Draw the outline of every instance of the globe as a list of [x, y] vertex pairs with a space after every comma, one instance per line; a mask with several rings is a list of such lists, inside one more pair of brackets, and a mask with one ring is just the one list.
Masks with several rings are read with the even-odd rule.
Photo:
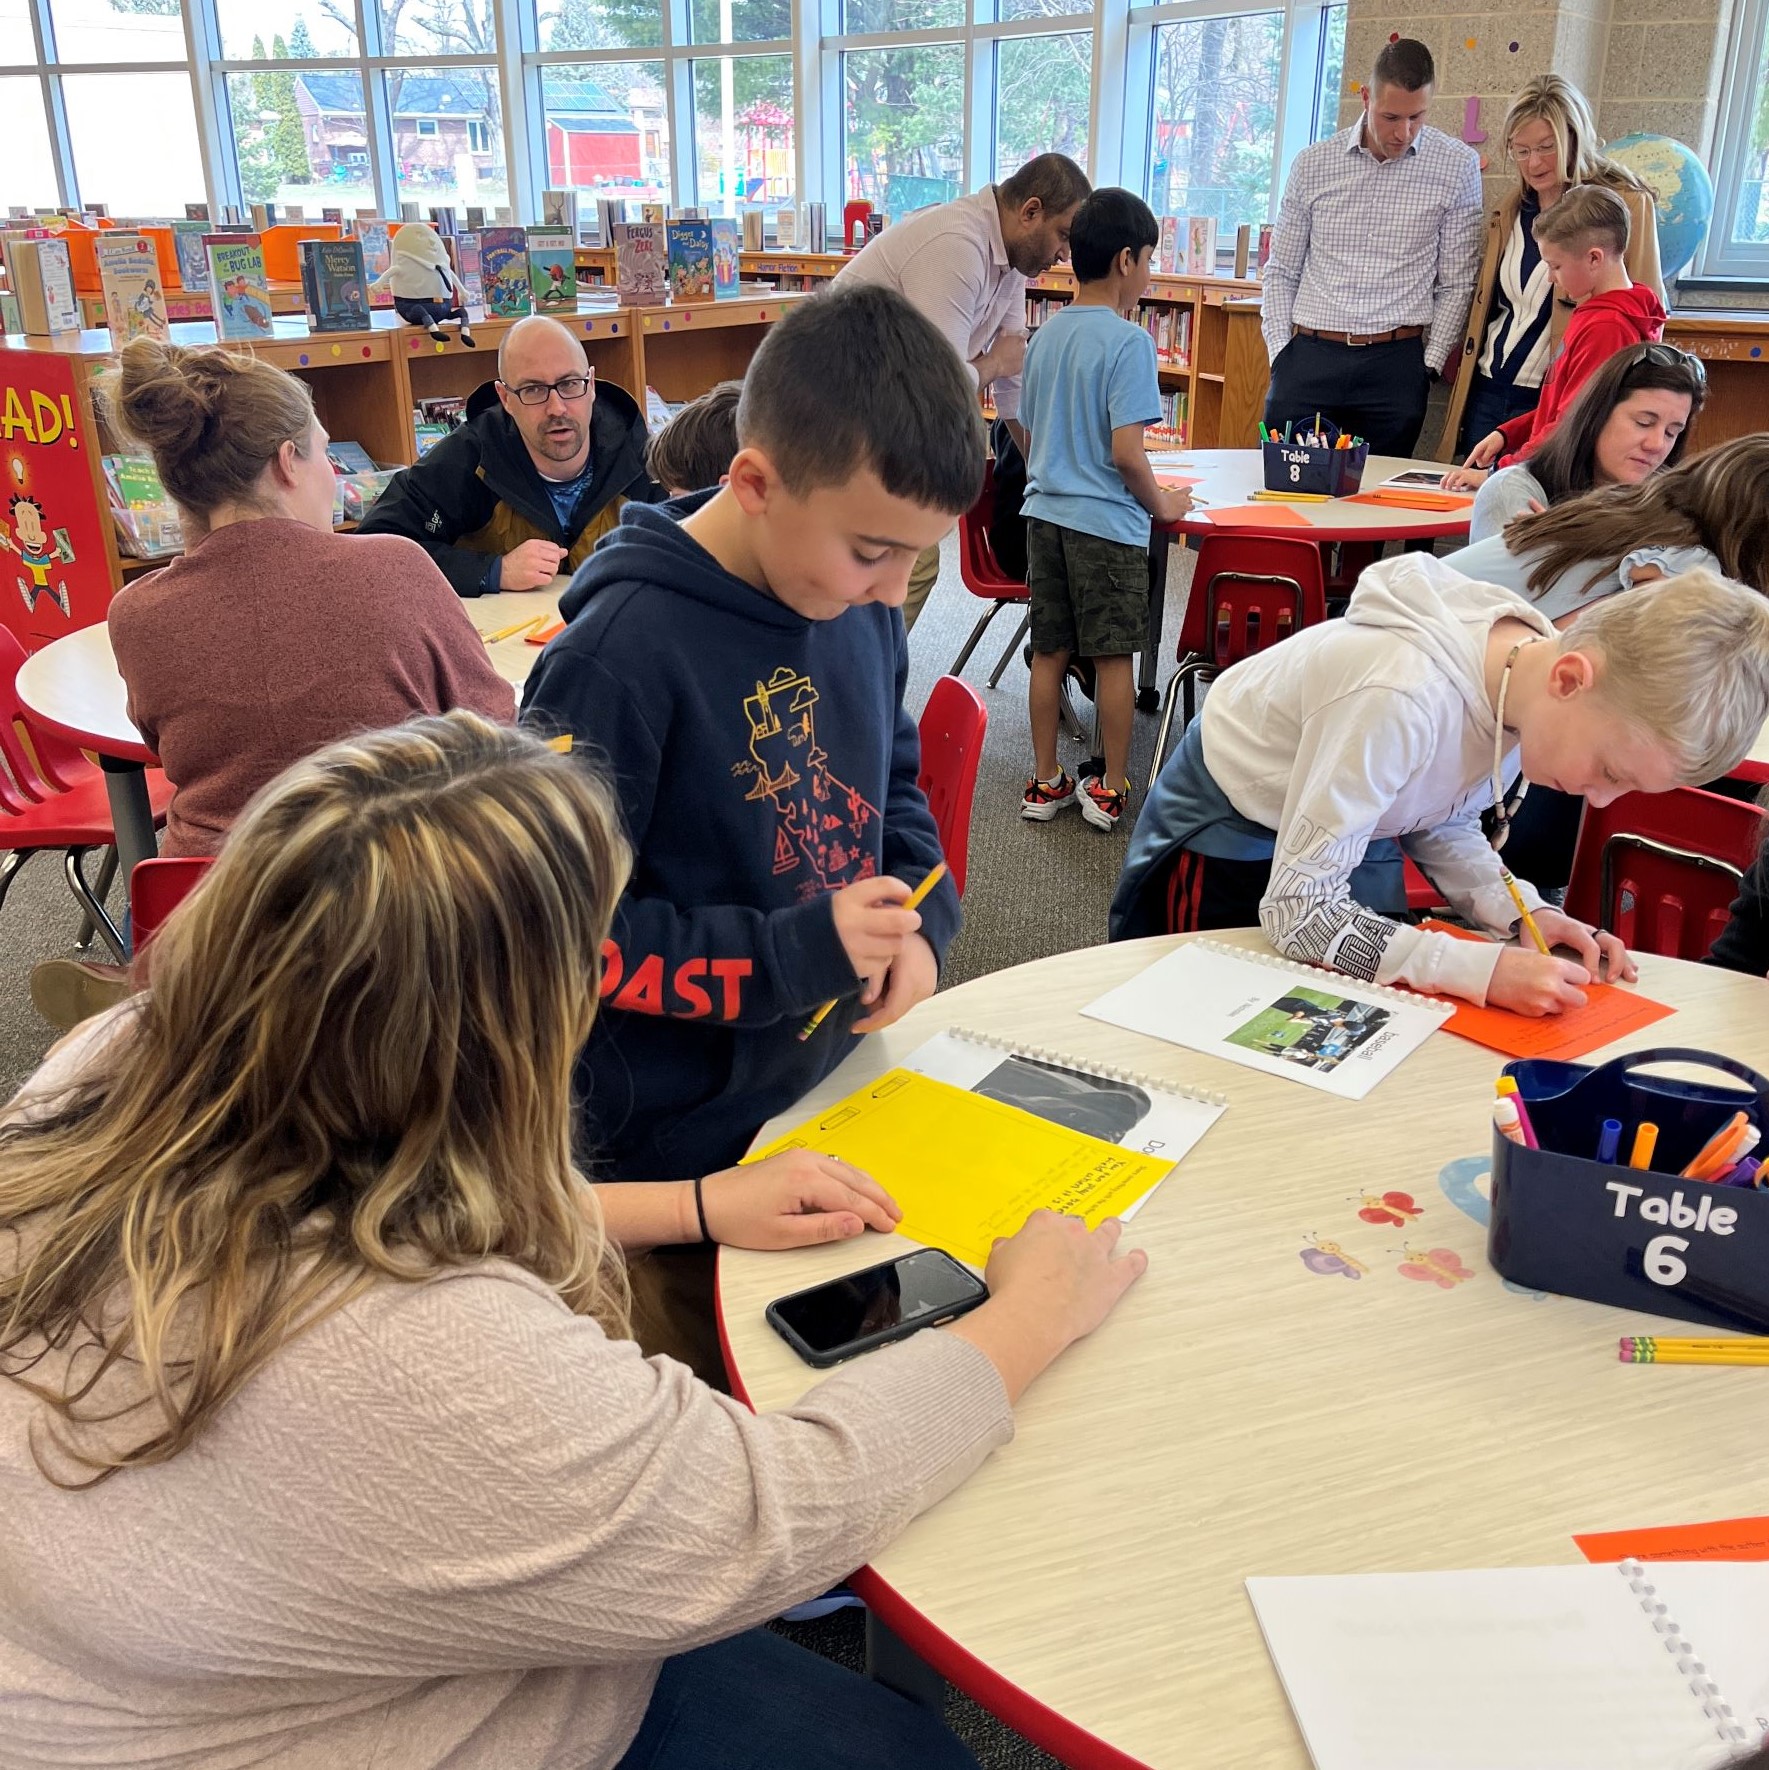
[[1691, 263], [1713, 217], [1714, 193], [1708, 171], [1694, 151], [1678, 140], [1658, 135], [1635, 132], [1608, 146], [1607, 154], [1638, 176], [1654, 195], [1662, 275], [1667, 282]]

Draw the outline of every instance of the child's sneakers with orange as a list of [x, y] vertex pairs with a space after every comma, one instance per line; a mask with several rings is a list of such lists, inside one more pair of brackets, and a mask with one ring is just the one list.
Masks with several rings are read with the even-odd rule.
[[1128, 800], [1130, 788], [1128, 783], [1119, 791], [1108, 790], [1103, 777], [1087, 776], [1080, 781], [1078, 797], [1083, 817], [1096, 828], [1108, 832], [1114, 831], [1118, 828]]
[[1022, 799], [1022, 817], [1031, 821], [1050, 821], [1063, 809], [1076, 802], [1079, 796], [1076, 781], [1064, 770], [1060, 769], [1054, 782], [1041, 781], [1034, 775], [1027, 783]]

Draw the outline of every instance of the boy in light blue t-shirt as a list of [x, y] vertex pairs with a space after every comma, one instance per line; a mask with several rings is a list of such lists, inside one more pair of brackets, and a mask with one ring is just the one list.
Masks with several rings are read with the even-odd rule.
[[[1128, 761], [1134, 711], [1133, 653], [1143, 644], [1148, 610], [1151, 516], [1170, 524], [1190, 510], [1188, 493], [1159, 486], [1144, 450], [1143, 429], [1161, 417], [1157, 357], [1149, 333], [1125, 317], [1147, 289], [1160, 230], [1151, 209], [1128, 190], [1106, 187], [1082, 202], [1070, 231], [1070, 255], [1079, 290], [1073, 302], [1039, 327], [1026, 355], [1020, 418], [1028, 434], [1027, 516], [1032, 660], [1030, 707], [1036, 769], [1023, 794], [1022, 816], [1044, 822], [1075, 802], [1089, 823], [1108, 832], [1117, 828], [1129, 796]], [[1074, 655], [1093, 660], [1105, 762], [1104, 777], [1070, 778], [1057, 759], [1059, 712], [1064, 673]]]

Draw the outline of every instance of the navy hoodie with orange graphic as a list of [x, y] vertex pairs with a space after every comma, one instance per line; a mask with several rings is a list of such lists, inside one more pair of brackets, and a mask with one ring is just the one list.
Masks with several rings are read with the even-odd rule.
[[[571, 624], [545, 651], [525, 690], [523, 720], [550, 734], [570, 732], [575, 754], [600, 762], [611, 774], [636, 861], [604, 952], [601, 1011], [577, 1070], [589, 1157], [599, 1177], [680, 1179], [734, 1163], [761, 1125], [820, 1081], [852, 1049], [860, 986], [833, 925], [831, 892], [883, 873], [915, 886], [941, 858], [937, 829], [920, 787], [918, 730], [903, 705], [908, 649], [900, 613], [876, 604], [856, 605], [830, 621], [810, 621], [724, 570], [665, 510], [629, 505], [622, 523], [583, 565], [561, 605]], [[945, 879], [921, 907], [922, 932], [941, 959], [960, 922], [957, 894]], [[796, 1037], [807, 1016], [832, 996], [842, 1001], [808, 1042]]]

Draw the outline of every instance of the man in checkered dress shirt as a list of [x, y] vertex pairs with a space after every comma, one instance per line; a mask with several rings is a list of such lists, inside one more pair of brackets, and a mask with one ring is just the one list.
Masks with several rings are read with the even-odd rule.
[[1315, 413], [1365, 438], [1374, 454], [1410, 455], [1417, 443], [1430, 386], [1463, 334], [1478, 265], [1485, 216], [1478, 158], [1471, 148], [1424, 123], [1436, 75], [1427, 47], [1403, 38], [1383, 46], [1357, 124], [1304, 150], [1294, 163], [1280, 209], [1265, 277], [1262, 328], [1273, 368], [1264, 419], [1269, 427], [1312, 423]]

